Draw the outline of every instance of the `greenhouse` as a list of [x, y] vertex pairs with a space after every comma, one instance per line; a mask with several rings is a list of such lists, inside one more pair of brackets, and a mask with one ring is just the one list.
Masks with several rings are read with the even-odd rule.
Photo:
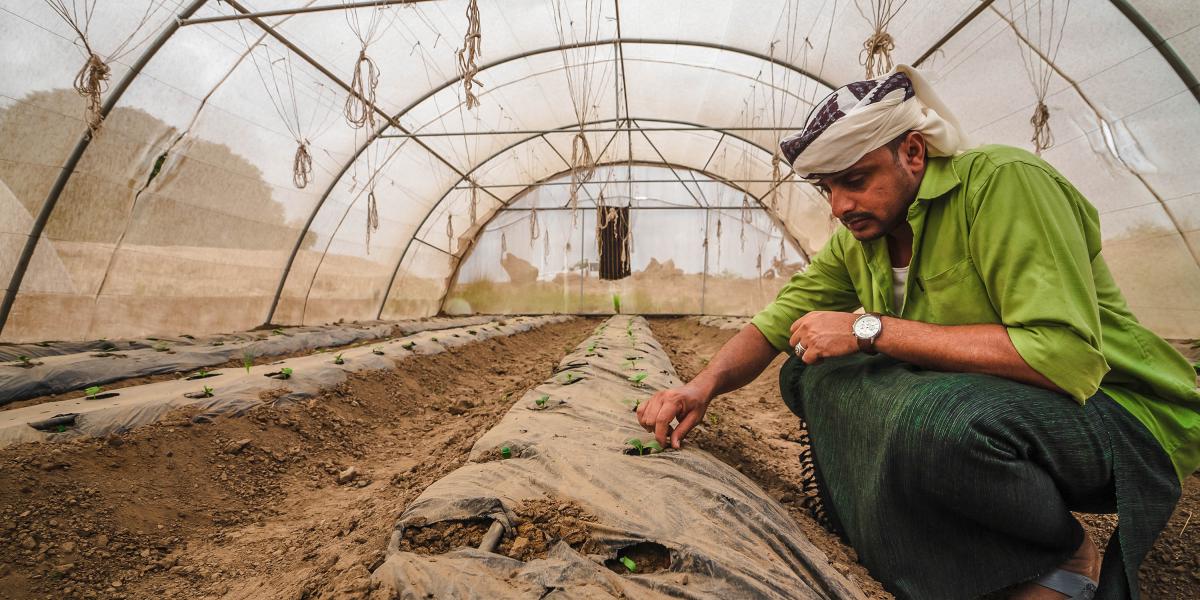
[[0, 0], [0, 385], [0, 598], [1092, 598], [1196, 598], [1200, 587], [1200, 406], [1200, 160], [1200, 8], [1185, 0]]

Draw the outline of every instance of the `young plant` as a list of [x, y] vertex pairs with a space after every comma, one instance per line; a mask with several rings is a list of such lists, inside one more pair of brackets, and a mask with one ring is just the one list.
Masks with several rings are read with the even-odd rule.
[[574, 383], [581, 378], [573, 372], [569, 371], [564, 374], [563, 384], [570, 384]]
[[621, 557], [619, 560], [626, 569], [630, 572], [636, 572], [637, 568], [636, 562], [628, 557]]
[[272, 335], [283, 335], [283, 330], [280, 328], [276, 328], [272, 330]]
[[641, 385], [647, 377], [648, 373], [644, 372], [640, 372], [633, 375], [628, 378], [629, 381], [635, 384]]
[[718, 424], [719, 420], [717, 414], [714, 412], [708, 412], [707, 419], [710, 425], [715, 428]]
[[242, 358], [242, 365], [245, 369], [249, 375], [254, 359], [254, 355], [248, 348], [243, 351]]
[[372, 349], [372, 353], [376, 355], [384, 355], [384, 350], [380, 347], [376, 347]]
[[543, 395], [534, 401], [536, 405], [540, 408], [544, 408], [546, 406], [549, 399], [549, 395]]
[[100, 386], [92, 386], [85, 389], [86, 397], [90, 400], [95, 400], [97, 395], [103, 390]]
[[30, 368], [36, 365], [28, 356], [24, 355], [18, 355], [17, 358], [18, 366], [25, 368]]
[[431, 341], [436, 343], [437, 341], [438, 343], [438, 338], [436, 337], [431, 337]]
[[223, 346], [225, 342], [221, 341], [216, 341], [211, 343], [211, 345], [215, 347], [218, 346]]
[[204, 385], [200, 396], [207, 398], [213, 396], [213, 388], [210, 386]]
[[413, 350], [416, 344], [415, 340], [410, 342], [403, 344], [402, 347], [403, 349], [411, 351]]
[[477, 335], [477, 331], [473, 329], [471, 329], [466, 332], [470, 334], [471, 335]]
[[612, 296], [612, 301], [613, 305], [614, 313], [621, 314], [621, 299], [619, 294], [614, 293]]
[[154, 351], [159, 352], [166, 352], [170, 349], [168, 344], [163, 341], [157, 341], [153, 347]]
[[282, 379], [289, 379], [293, 373], [293, 369], [286, 367], [282, 367], [279, 372]]
[[626, 441], [626, 445], [631, 446], [634, 454], [641, 456], [664, 451], [662, 447], [655, 439], [648, 442], [643, 442], [637, 438], [631, 438]]
[[500, 451], [501, 457], [504, 459], [512, 458], [511, 457], [512, 454], [510, 446], [503, 446]]
[[340, 353], [334, 356], [333, 363], [339, 365], [340, 365], [344, 364], [344, 360], [342, 356], [342, 353]]

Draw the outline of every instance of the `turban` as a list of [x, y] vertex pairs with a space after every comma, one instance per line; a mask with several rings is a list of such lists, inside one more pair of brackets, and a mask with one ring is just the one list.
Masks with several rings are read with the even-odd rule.
[[803, 130], [784, 139], [779, 143], [783, 154], [796, 172], [805, 179], [818, 174], [831, 174], [847, 169], [869, 152], [881, 147], [905, 132], [915, 130], [924, 136], [929, 156], [951, 156], [969, 147], [966, 138], [954, 116], [938, 98], [920, 72], [906, 65], [898, 65], [892, 72], [877, 79], [855, 82], [835, 90], [813, 108], [807, 119]]

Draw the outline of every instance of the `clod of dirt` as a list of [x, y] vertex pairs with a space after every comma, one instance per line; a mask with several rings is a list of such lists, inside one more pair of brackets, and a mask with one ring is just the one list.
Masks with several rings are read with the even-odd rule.
[[591, 528], [596, 518], [575, 504], [547, 498], [524, 501], [513, 510], [517, 518], [514, 532], [507, 533], [496, 552], [524, 562], [545, 557], [552, 546], [560, 540], [584, 554], [602, 552], [591, 539]]
[[339, 472], [336, 477], [337, 484], [345, 484], [353, 480], [358, 477], [359, 473], [358, 469], [352, 466]]
[[481, 542], [490, 525], [490, 520], [474, 519], [465, 521], [445, 521], [427, 525], [411, 526], [405, 529], [403, 537], [400, 541], [399, 549], [423, 555], [443, 554], [452, 550], [465, 547], [477, 548]]
[[238, 454], [244, 450], [251, 442], [252, 440], [247, 438], [242, 440], [232, 441], [225, 445], [223, 451], [227, 454]]

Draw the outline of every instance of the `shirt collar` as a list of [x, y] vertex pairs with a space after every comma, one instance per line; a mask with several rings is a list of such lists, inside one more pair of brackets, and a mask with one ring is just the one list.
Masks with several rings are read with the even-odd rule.
[[926, 168], [916, 196], [917, 200], [930, 200], [943, 196], [962, 183], [953, 167], [951, 157], [928, 157]]

